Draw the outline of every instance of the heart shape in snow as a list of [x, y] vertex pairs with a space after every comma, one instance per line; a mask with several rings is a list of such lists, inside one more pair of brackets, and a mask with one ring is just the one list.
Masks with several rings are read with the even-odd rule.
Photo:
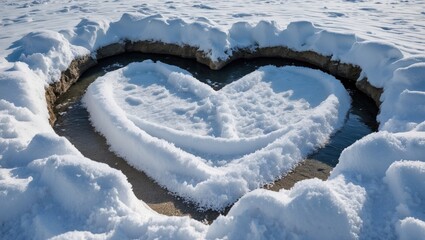
[[299, 67], [263, 67], [228, 85], [218, 91], [192, 77], [189, 73], [179, 68], [158, 62], [146, 61], [140, 63], [133, 63], [123, 68], [109, 73], [95, 81], [89, 88], [83, 100], [86, 105], [95, 128], [105, 136], [113, 151], [120, 155], [136, 168], [145, 172], [163, 186], [179, 195], [195, 202], [201, 207], [219, 210], [232, 203], [247, 192], [274, 180], [284, 174], [316, 148], [326, 143], [330, 135], [342, 125], [350, 104], [349, 96], [340, 82], [333, 77], [320, 71]]

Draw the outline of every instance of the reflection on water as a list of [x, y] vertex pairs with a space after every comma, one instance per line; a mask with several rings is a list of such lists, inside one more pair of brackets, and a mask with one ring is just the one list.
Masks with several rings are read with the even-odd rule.
[[[198, 220], [210, 222], [218, 216], [219, 212], [209, 211], [203, 212], [197, 210], [195, 206], [169, 194], [166, 190], [160, 187], [147, 176], [131, 167], [121, 158], [110, 152], [104, 138], [95, 132], [89, 121], [89, 114], [82, 105], [81, 98], [89, 84], [107, 72], [117, 69], [133, 62], [149, 59], [177, 66], [190, 72], [194, 77], [218, 90], [227, 84], [238, 79], [264, 65], [271, 65], [280, 66], [289, 65], [312, 66], [287, 60], [271, 58], [244, 60], [238, 60], [219, 71], [214, 71], [203, 65], [192, 60], [162, 55], [158, 55], [134, 53], [129, 53], [122, 55], [102, 60], [98, 65], [90, 69], [82, 75], [79, 81], [70, 88], [68, 92], [58, 98], [56, 110], [58, 119], [54, 127], [58, 134], [66, 137], [87, 157], [93, 160], [107, 164], [122, 171], [133, 186], [133, 190], [138, 198], [146, 202], [150, 207], [159, 212], [168, 215], [189, 215]], [[357, 90], [354, 86], [345, 85], [353, 100], [352, 106], [348, 114], [346, 122], [342, 129], [333, 136], [325, 147], [320, 149], [309, 157], [320, 161], [333, 167], [337, 164], [339, 156], [342, 150], [365, 135], [377, 130], [376, 115], [378, 110], [373, 101]]]

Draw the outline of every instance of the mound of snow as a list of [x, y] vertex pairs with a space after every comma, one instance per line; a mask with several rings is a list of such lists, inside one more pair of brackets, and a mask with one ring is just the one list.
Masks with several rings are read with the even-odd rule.
[[424, 226], [425, 212], [423, 207], [425, 196], [421, 185], [424, 181], [425, 173], [425, 133], [400, 133], [394, 134], [383, 132], [369, 135], [355, 143], [344, 151], [340, 158], [340, 162], [332, 172], [329, 180], [323, 181], [315, 179], [298, 182], [291, 190], [282, 190], [278, 193], [262, 190], [256, 190], [243, 196], [232, 208], [227, 215], [219, 217], [208, 230], [207, 236], [213, 239], [217, 238], [244, 239], [250, 238], [259, 239], [291, 239], [295, 238], [318, 239], [393, 239], [398, 237], [405, 239], [416, 239], [424, 236]]
[[246, 193], [271, 181], [284, 174], [316, 148], [325, 144], [331, 134], [343, 125], [350, 103], [349, 97], [341, 83], [331, 76], [317, 70], [297, 67], [288, 67], [278, 68], [271, 66], [263, 67], [228, 85], [216, 92], [209, 86], [197, 80], [184, 70], [158, 62], [146, 61], [140, 63], [134, 63], [105, 75], [90, 85], [83, 100], [90, 114], [91, 121], [97, 130], [105, 136], [113, 151], [127, 160], [131, 165], [145, 172], [161, 185], [183, 197], [190, 199], [203, 208], [221, 209], [232, 203]]
[[[177, 239], [200, 238], [206, 229], [205, 225], [188, 218], [175, 218], [162, 216], [154, 212], [145, 204], [137, 199], [131, 191], [131, 187], [122, 173], [111, 168], [104, 164], [96, 163], [77, 155], [51, 155], [51, 156], [34, 160], [25, 167], [10, 169], [1, 169], [0, 174], [0, 200], [2, 213], [0, 220], [2, 224], [2, 239], [9, 239], [19, 237], [25, 239], [45, 239], [53, 237], [64, 238], [118, 238], [132, 239], [142, 236], [149, 236], [154, 239], [163, 236], [172, 236]], [[52, 144], [61, 139], [39, 139], [43, 141], [51, 141]]]
[[210, 239], [222, 239], [227, 237], [231, 239], [340, 239], [358, 238], [362, 223], [360, 216], [362, 206], [365, 200], [365, 192], [363, 188], [345, 182], [343, 177], [329, 181], [323, 182], [317, 179], [307, 180], [297, 183], [290, 191], [284, 190], [277, 192], [262, 190], [256, 190], [247, 194], [236, 203], [226, 216], [221, 216], [211, 225], [206, 236]]

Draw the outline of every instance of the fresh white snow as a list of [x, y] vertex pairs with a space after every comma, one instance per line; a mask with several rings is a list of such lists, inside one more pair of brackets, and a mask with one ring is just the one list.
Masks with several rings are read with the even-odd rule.
[[[135, 1], [80, 1], [3, 1], [1, 9], [0, 104], [0, 235], [2, 239], [88, 238], [95, 239], [152, 238], [195, 239], [204, 238], [257, 239], [264, 238], [339, 239], [343, 238], [420, 239], [425, 237], [425, 195], [423, 186], [425, 173], [425, 56], [418, 54], [424, 51], [424, 1], [393, 1], [383, 2], [361, 1], [268, 1], [195, 2], [176, 1], [139, 3]], [[285, 98], [285, 89], [273, 86], [273, 82], [289, 73], [310, 76], [306, 81], [321, 73], [305, 69], [265, 67], [216, 92], [198, 82], [182, 70], [159, 63], [143, 62], [114, 72], [95, 83], [86, 97], [86, 104], [94, 103], [94, 98], [104, 96], [98, 104], [114, 103], [120, 107], [109, 109], [100, 105], [93, 108], [91, 117], [100, 131], [112, 124], [120, 124], [121, 130], [110, 128], [113, 136], [125, 136], [118, 145], [145, 142], [160, 150], [157, 155], [168, 163], [157, 162], [156, 170], [147, 170], [131, 160], [135, 166], [145, 169], [150, 175], [158, 175], [162, 168], [176, 168], [177, 173], [167, 179], [175, 182], [164, 183], [157, 179], [162, 185], [207, 207], [219, 208], [238, 199], [227, 216], [220, 216], [210, 227], [187, 217], [167, 217], [154, 212], [135, 197], [124, 174], [86, 158], [64, 138], [57, 136], [49, 125], [44, 89], [47, 84], [57, 81], [61, 71], [65, 70], [73, 58], [94, 52], [98, 47], [124, 40], [152, 40], [195, 46], [209, 54], [212, 59], [226, 59], [235, 49], [283, 45], [296, 50], [312, 50], [362, 67], [362, 73], [372, 85], [384, 88], [379, 116], [380, 132], [368, 135], [343, 151], [338, 164], [326, 182], [315, 179], [300, 182], [291, 189], [276, 193], [264, 190], [251, 190], [273, 179], [324, 141], [340, 123], [346, 104], [339, 105], [333, 94], [344, 101], [343, 93], [332, 89], [315, 99], [297, 100]], [[256, 114], [252, 104], [238, 109], [239, 101], [251, 93], [266, 106], [268, 100], [258, 96], [269, 91], [277, 101], [289, 101], [297, 111], [288, 118], [299, 119], [303, 112], [320, 108], [322, 101], [333, 114], [319, 113], [324, 119], [311, 119], [321, 124], [302, 126], [315, 130], [302, 134], [311, 144], [298, 137], [297, 125], [292, 121], [286, 130], [274, 117], [273, 106], [261, 109], [267, 111], [259, 126], [250, 126], [245, 115]], [[164, 111], [175, 111], [163, 118], [158, 115], [147, 120], [130, 114], [139, 112], [138, 106], [149, 100], [148, 87], [179, 93], [173, 96], [165, 94], [163, 102], [178, 101], [184, 109], [169, 108]], [[228, 152], [227, 162], [219, 162], [201, 145], [198, 149], [184, 141], [185, 137], [207, 142], [229, 141], [238, 146], [238, 141], [247, 141], [254, 146], [267, 146], [238, 159], [234, 156], [245, 154], [250, 148], [235, 148], [238, 152]], [[142, 66], [165, 81], [161, 84], [130, 83], [140, 78], [134, 75]], [[202, 184], [205, 196], [216, 196], [216, 201], [197, 199], [193, 185], [209, 178], [215, 185]], [[115, 145], [108, 139], [113, 149], [130, 159], [135, 153]], [[271, 156], [274, 166], [256, 161], [253, 155]], [[286, 147], [290, 155], [282, 157], [271, 150]], [[241, 91], [243, 82], [261, 91]], [[175, 145], [153, 138], [151, 134], [168, 138]], [[237, 169], [244, 160], [251, 161], [246, 169]], [[222, 125], [214, 125], [208, 116], [216, 117]], [[109, 90], [115, 82], [120, 88], [116, 92]], [[223, 106], [233, 101], [238, 103], [235, 108]], [[183, 123], [185, 133], [172, 122]], [[220, 114], [205, 114], [221, 107]], [[96, 122], [96, 117], [105, 119], [104, 126]], [[275, 138], [280, 131], [286, 131], [290, 134]], [[293, 85], [293, 94], [304, 89]], [[291, 165], [285, 162], [284, 157], [295, 160]], [[185, 113], [194, 114], [180, 121]], [[330, 86], [320, 81], [320, 88]], [[144, 92], [148, 97], [138, 97]], [[282, 169], [274, 169], [277, 163]], [[89, 15], [91, 20], [81, 18]], [[212, 103], [207, 104], [207, 95]], [[220, 178], [228, 173], [229, 178]]]
[[88, 18], [98, 21], [117, 21], [125, 13], [136, 13], [145, 16], [160, 14], [167, 18], [178, 18], [188, 22], [198, 22], [204, 24], [217, 26], [223, 29], [229, 29], [235, 22], [247, 22], [251, 24], [255, 24], [262, 20], [267, 21], [273, 21], [282, 29], [292, 22], [299, 21], [308, 21], [333, 32], [355, 34], [359, 37], [366, 40], [382, 41], [394, 44], [405, 53], [411, 55], [422, 54], [425, 50], [425, 0], [411, 0], [407, 1], [391, 0], [380, 1], [376, 0], [273, 0], [263, 1], [253, 0], [217, 1], [199, 0], [193, 1], [171, 0], [146, 0], [142, 2], [135, 0], [104, 0], [100, 1], [78, 0], [69, 0], [65, 2], [60, 0], [3, 0], [0, 9], [0, 25], [2, 29], [2, 35], [0, 42], [2, 47], [1, 57], [10, 53], [4, 49], [9, 47], [11, 43], [31, 31], [44, 29], [57, 31], [74, 27], [84, 18]]
[[286, 173], [316, 148], [325, 144], [331, 134], [343, 125], [350, 103], [350, 99], [342, 84], [333, 77], [317, 70], [297, 67], [289, 67], [279, 68], [271, 66], [263, 67], [228, 85], [217, 92], [207, 85], [194, 78], [184, 70], [158, 62], [145, 61], [141, 63], [136, 63], [109, 73], [95, 81], [88, 89], [83, 100], [90, 114], [92, 123], [106, 138], [112, 149], [135, 167], [145, 172], [161, 185], [180, 196], [193, 201], [203, 208], [221, 209], [231, 204], [248, 192], [271, 182]]

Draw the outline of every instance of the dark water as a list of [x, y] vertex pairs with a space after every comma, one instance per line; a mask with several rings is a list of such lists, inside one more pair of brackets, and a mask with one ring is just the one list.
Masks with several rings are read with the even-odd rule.
[[[82, 75], [79, 81], [70, 88], [57, 102], [56, 108], [58, 119], [54, 127], [58, 134], [66, 137], [87, 157], [96, 161], [103, 162], [122, 171], [133, 186], [133, 190], [138, 198], [144, 201], [157, 211], [169, 215], [189, 215], [198, 220], [211, 221], [217, 217], [219, 213], [212, 211], [202, 212], [197, 210], [195, 206], [167, 193], [167, 191], [161, 188], [147, 176], [128, 165], [125, 161], [109, 151], [105, 139], [94, 130], [90, 123], [88, 113], [81, 103], [81, 98], [89, 84], [107, 72], [117, 69], [130, 63], [149, 59], [177, 66], [188, 71], [199, 80], [208, 84], [217, 90], [229, 83], [238, 79], [262, 66], [269, 65], [281, 66], [290, 65], [313, 67], [308, 65], [288, 60], [269, 58], [263, 58], [247, 60], [238, 60], [218, 71], [211, 70], [207, 67], [192, 60], [162, 55], [127, 53], [127, 54], [105, 59]], [[344, 84], [352, 99], [352, 105], [347, 117], [344, 127], [334, 134], [327, 145], [308, 157], [315, 159], [333, 167], [337, 164], [339, 156], [342, 150], [367, 134], [377, 130], [376, 117], [378, 110], [373, 101], [350, 84]]]

